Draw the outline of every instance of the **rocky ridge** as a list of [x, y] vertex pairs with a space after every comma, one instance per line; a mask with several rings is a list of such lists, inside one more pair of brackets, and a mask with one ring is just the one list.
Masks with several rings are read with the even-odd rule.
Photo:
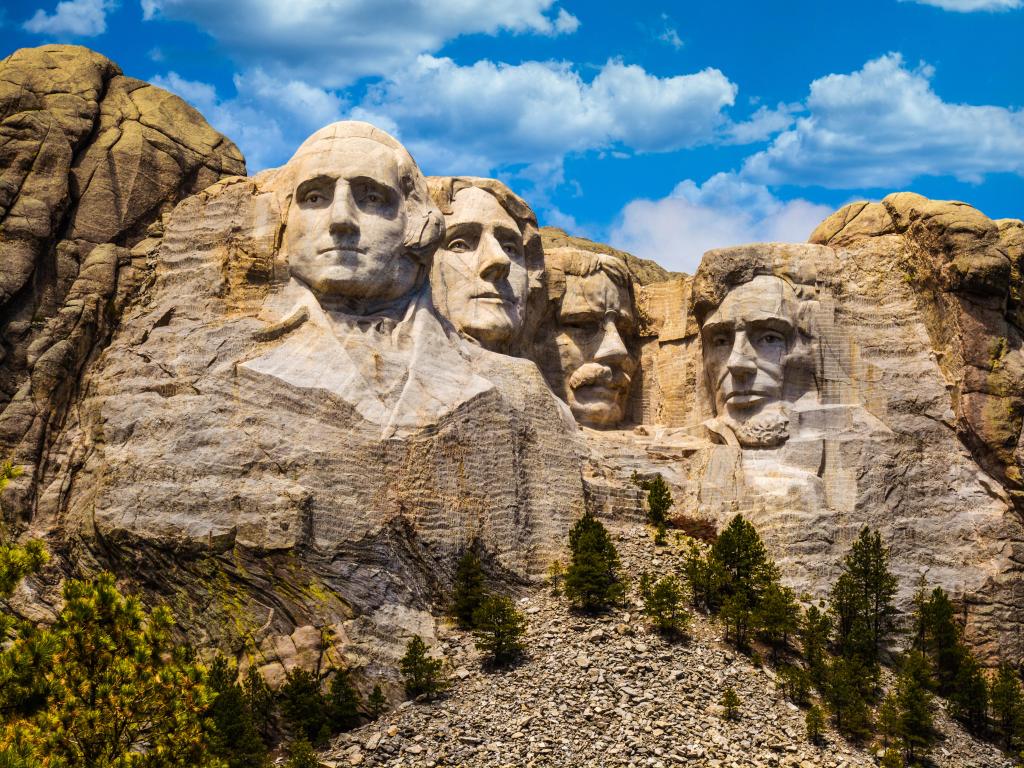
[[[321, 757], [322, 766], [352, 765], [429, 768], [436, 766], [645, 766], [702, 765], [717, 768], [767, 768], [771, 766], [846, 768], [877, 765], [877, 755], [869, 748], [852, 745], [830, 730], [821, 749], [807, 743], [804, 711], [785, 700], [777, 675], [768, 667], [761, 668], [723, 642], [720, 625], [695, 612], [688, 642], [669, 642], [647, 628], [634, 589], [625, 606], [599, 618], [571, 613], [564, 598], [553, 597], [547, 588], [537, 588], [518, 600], [528, 620], [527, 658], [506, 671], [484, 672], [470, 635], [443, 627], [434, 650], [445, 658], [451, 671], [451, 689], [433, 702], [407, 702], [380, 719], [339, 737]], [[671, 536], [669, 547], [655, 548], [649, 529], [637, 523], [622, 522], [609, 524], [625, 571], [634, 582], [646, 567], [662, 573], [680, 569], [685, 545]], [[943, 738], [932, 754], [936, 768], [1008, 768], [1013, 764], [991, 745], [974, 740], [940, 711], [936, 719]], [[719, 701], [726, 686], [732, 685], [741, 699], [739, 720], [725, 721]]]

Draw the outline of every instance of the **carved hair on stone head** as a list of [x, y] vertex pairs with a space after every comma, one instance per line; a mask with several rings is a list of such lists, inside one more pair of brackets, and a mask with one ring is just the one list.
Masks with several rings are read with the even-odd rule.
[[549, 298], [555, 301], [560, 301], [565, 291], [565, 275], [577, 277], [587, 277], [600, 272], [604, 274], [617, 286], [632, 291], [631, 279], [628, 267], [623, 259], [609, 254], [596, 253], [573, 248], [562, 247], [550, 250], [546, 255], [546, 260], [549, 271]]
[[368, 123], [360, 121], [338, 121], [322, 128], [310, 135], [298, 148], [276, 177], [274, 183], [281, 200], [282, 221], [286, 221], [294, 185], [293, 170], [298, 159], [313, 152], [323, 143], [351, 139], [365, 139], [379, 143], [393, 152], [399, 171], [407, 214], [407, 223], [403, 247], [423, 264], [428, 265], [444, 234], [444, 219], [436, 207], [432, 204], [425, 179], [417, 164], [405, 147], [388, 133]]

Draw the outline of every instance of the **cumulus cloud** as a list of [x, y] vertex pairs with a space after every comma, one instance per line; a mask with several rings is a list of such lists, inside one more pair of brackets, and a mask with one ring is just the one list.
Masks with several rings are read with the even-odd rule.
[[212, 3], [207, 0], [142, 0], [145, 19], [162, 18], [192, 22], [215, 38], [227, 53], [246, 68], [258, 66], [280, 79], [298, 79], [326, 88], [341, 88], [364, 76], [386, 76], [409, 64], [418, 54], [438, 51], [447, 40], [466, 34], [529, 33], [551, 36], [572, 33], [579, 27], [579, 20], [552, 0], [292, 0], [286, 4], [275, 0], [238, 0], [232, 3]]
[[624, 207], [612, 228], [609, 238], [611, 244], [641, 257], [653, 259], [669, 269], [694, 273], [703, 254], [708, 249], [761, 241], [804, 242], [819, 222], [832, 212], [832, 208], [800, 199], [782, 201], [766, 187], [743, 180], [733, 173], [718, 173], [700, 185], [689, 179], [680, 182], [668, 196], [657, 200], [634, 200]]
[[42, 9], [36, 10], [35, 14], [23, 24], [23, 29], [36, 34], [43, 34], [61, 37], [68, 36], [91, 37], [103, 34], [106, 30], [106, 14], [115, 8], [114, 0], [63, 0], [57, 4], [54, 13], [48, 14]]
[[447, 58], [420, 56], [412, 66], [372, 88], [355, 116], [374, 121], [383, 119], [402, 127], [403, 139], [438, 172], [482, 172], [508, 164], [549, 163], [570, 153], [622, 145], [637, 151], [667, 151], [712, 142], [718, 129], [728, 120], [722, 110], [734, 102], [737, 87], [717, 69], [665, 78], [653, 76], [640, 67], [611, 59], [589, 83], [569, 64], [562, 62], [526, 62], [516, 65], [496, 64], [486, 60], [464, 67]]
[[901, 186], [922, 175], [951, 175], [960, 180], [978, 184], [987, 173], [1008, 172], [1024, 174], [1024, 111], [995, 106], [976, 106], [944, 102], [931, 88], [932, 69], [924, 65], [909, 69], [899, 54], [891, 53], [866, 63], [860, 71], [845, 75], [833, 74], [814, 81], [806, 104], [809, 114], [798, 119], [793, 129], [778, 135], [767, 149], [747, 159], [742, 175], [760, 183], [818, 185], [834, 188], [853, 188]]
[[183, 78], [174, 71], [151, 78], [151, 82], [180, 96], [199, 110], [216, 129], [236, 142], [246, 159], [250, 173], [285, 162], [302, 141], [315, 130], [344, 116], [348, 105], [339, 95], [300, 81], [282, 81], [258, 69], [234, 76], [236, 96], [226, 99], [220, 99], [213, 85]]
[[938, 7], [948, 11], [960, 12], [965, 13], [983, 11], [994, 12], [1011, 10], [1021, 8], [1024, 4], [1024, 0], [901, 0]]

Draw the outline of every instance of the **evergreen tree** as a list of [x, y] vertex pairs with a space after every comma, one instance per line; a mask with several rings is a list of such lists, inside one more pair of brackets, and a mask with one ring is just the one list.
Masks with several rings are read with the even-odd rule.
[[337, 669], [331, 681], [327, 698], [327, 704], [329, 709], [331, 725], [334, 732], [351, 730], [360, 724], [361, 716], [360, 698], [358, 692], [352, 684], [347, 669]]
[[865, 737], [869, 731], [871, 723], [868, 701], [868, 693], [873, 678], [861, 660], [855, 657], [838, 657], [833, 659], [829, 665], [823, 694], [831, 710], [837, 729], [851, 738], [858, 739]]
[[491, 664], [499, 666], [508, 663], [520, 655], [524, 650], [523, 638], [526, 630], [525, 618], [510, 598], [503, 596], [488, 596], [483, 600], [473, 618], [475, 642], [477, 648], [486, 655]]
[[735, 720], [739, 719], [739, 712], [740, 700], [733, 687], [729, 686], [724, 690], [721, 702], [725, 719], [731, 720]]
[[400, 662], [400, 668], [404, 681], [407, 695], [417, 697], [422, 695], [431, 696], [441, 690], [444, 684], [441, 675], [443, 663], [440, 659], [433, 659], [427, 655], [425, 644], [420, 636], [414, 635], [407, 644], [405, 654]]
[[896, 712], [895, 725], [895, 735], [902, 745], [906, 762], [913, 764], [920, 758], [925, 757], [936, 739], [933, 723], [933, 699], [930, 689], [933, 684], [927, 659], [918, 651], [912, 650], [904, 656], [893, 694]]
[[372, 690], [367, 703], [367, 713], [371, 720], [377, 720], [387, 709], [387, 701], [379, 684], [375, 684]]
[[799, 706], [805, 705], [809, 701], [810, 689], [810, 678], [808, 672], [802, 666], [791, 664], [786, 664], [778, 671], [783, 682], [785, 694], [790, 701]]
[[571, 561], [565, 577], [565, 593], [572, 603], [584, 611], [594, 612], [605, 610], [622, 599], [624, 588], [620, 574], [618, 554], [605, 527], [588, 510], [570, 530], [569, 538]]
[[999, 666], [989, 690], [989, 698], [991, 714], [1003, 748], [1009, 751], [1021, 747], [1022, 728], [1024, 728], [1024, 698], [1019, 677], [1014, 669], [1010, 664], [1003, 662]]
[[825, 679], [827, 668], [827, 651], [830, 640], [832, 628], [832, 621], [828, 614], [820, 610], [817, 606], [811, 605], [804, 612], [799, 628], [799, 633], [803, 657], [807, 663], [809, 673], [815, 685], [821, 688]]
[[211, 725], [209, 739], [211, 751], [224, 760], [228, 768], [256, 768], [267, 765], [267, 749], [254, 722], [247, 698], [241, 686], [237, 682], [237, 667], [219, 654], [209, 669], [208, 684], [214, 698], [206, 714]]
[[987, 727], [988, 709], [988, 687], [980, 664], [974, 654], [966, 650], [962, 657], [956, 679], [949, 694], [950, 714], [965, 725], [967, 729], [976, 735], [984, 735]]
[[897, 584], [895, 577], [888, 571], [888, 551], [882, 546], [880, 534], [864, 527], [844, 560], [843, 571], [832, 590], [831, 606], [836, 617], [835, 625], [839, 650], [844, 656], [857, 655], [868, 665], [877, 665], [879, 651], [891, 628], [895, 609], [893, 602]]
[[325, 744], [330, 735], [329, 710], [318, 679], [314, 673], [300, 668], [296, 668], [286, 674], [286, 680], [279, 693], [281, 712], [290, 731], [296, 739], [304, 739], [314, 744]]
[[654, 625], [658, 632], [670, 636], [677, 636], [685, 633], [689, 625], [690, 617], [683, 607], [683, 588], [676, 576], [668, 575], [654, 582], [648, 574], [644, 573], [640, 582], [640, 590], [643, 603], [643, 612]]
[[750, 629], [754, 616], [750, 592], [737, 592], [726, 596], [719, 611], [719, 616], [724, 625], [727, 640], [731, 634], [733, 643], [740, 649], [747, 648]]
[[[29, 575], [39, 571], [48, 560], [48, 555], [40, 541], [31, 541], [24, 545], [7, 544], [0, 542], [0, 600], [5, 600], [11, 596], [19, 583]], [[0, 612], [0, 643], [4, 640], [14, 625], [13, 619], [4, 612]]]
[[780, 650], [788, 646], [790, 636], [796, 633], [800, 625], [800, 608], [793, 590], [774, 580], [765, 585], [755, 617], [761, 635], [772, 648], [772, 659], [777, 661]]
[[320, 768], [320, 762], [312, 745], [307, 739], [300, 739], [291, 743], [288, 748], [288, 759], [286, 764], [286, 768]]
[[[712, 554], [724, 571], [724, 591], [729, 595], [740, 593], [747, 595], [753, 595], [766, 583], [772, 580], [774, 567], [770, 562], [765, 548], [756, 529], [738, 513], [720, 535], [712, 547]], [[756, 600], [748, 596], [745, 602], [753, 606]]]
[[947, 696], [952, 692], [966, 651], [961, 642], [960, 631], [955, 619], [955, 610], [947, 594], [939, 587], [934, 588], [929, 595], [923, 583], [914, 597], [914, 648], [926, 654], [931, 660], [934, 667], [938, 692]]
[[256, 666], [249, 666], [242, 687], [248, 708], [251, 714], [254, 726], [263, 739], [264, 743], [271, 743], [271, 728], [276, 704], [274, 695]]
[[483, 570], [479, 558], [473, 550], [469, 549], [464, 554], [458, 563], [454, 586], [453, 605], [453, 611], [459, 627], [465, 630], [473, 629], [473, 616], [487, 595]]
[[691, 542], [684, 561], [684, 575], [689, 585], [694, 605], [710, 613], [716, 613], [721, 607], [723, 586], [726, 578], [724, 570], [710, 549], [704, 549], [695, 542]]
[[819, 745], [823, 742], [823, 737], [825, 725], [824, 716], [819, 706], [813, 704], [808, 710], [805, 717], [805, 721], [808, 741], [812, 744]]
[[664, 545], [669, 512], [672, 506], [673, 501], [669, 487], [662, 475], [656, 474], [652, 479], [642, 480], [634, 473], [634, 482], [642, 488], [647, 491], [647, 520], [656, 530], [655, 545]]
[[205, 672], [172, 637], [171, 613], [164, 607], [147, 613], [135, 597], [125, 597], [117, 590], [112, 574], [103, 574], [92, 580], [69, 580], [64, 587], [64, 606], [54, 626], [37, 634], [46, 636], [52, 651], [32, 673], [45, 681], [46, 705], [27, 717], [14, 717], [0, 729], [0, 752], [18, 750], [33, 757], [33, 767], [45, 756], [48, 765], [70, 765], [86, 768], [121, 768], [144, 763], [147, 768], [169, 768], [173, 766], [220, 767], [224, 765], [209, 749], [202, 719], [214, 697], [205, 682]]

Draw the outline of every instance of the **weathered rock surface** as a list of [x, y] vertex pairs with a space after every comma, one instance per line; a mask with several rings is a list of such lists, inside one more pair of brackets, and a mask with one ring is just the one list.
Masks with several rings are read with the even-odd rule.
[[207, 125], [203, 117], [178, 97], [144, 82], [123, 76], [116, 64], [90, 50], [74, 46], [54, 45], [17, 51], [0, 62], [0, 388], [0, 453], [30, 470], [4, 493], [10, 509], [30, 507], [40, 462], [76, 390], [81, 369], [107, 339], [126, 301], [146, 272], [147, 236], [158, 233], [160, 218], [179, 201], [227, 175], [245, 173], [244, 161], [233, 144]]

